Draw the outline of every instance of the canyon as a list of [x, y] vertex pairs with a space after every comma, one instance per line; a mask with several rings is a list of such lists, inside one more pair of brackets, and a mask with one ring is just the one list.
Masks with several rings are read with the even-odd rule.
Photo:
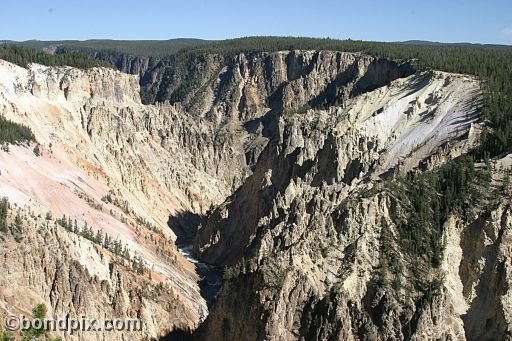
[[[365, 54], [331, 51], [293, 50], [288, 51], [240, 53], [230, 57], [215, 53], [193, 56], [182, 73], [166, 71], [156, 59], [125, 59], [120, 69], [55, 67], [33, 64], [25, 68], [0, 60], [0, 113], [8, 120], [29, 126], [38, 142], [10, 145], [0, 151], [0, 197], [8, 198], [10, 230], [1, 234], [0, 316], [28, 314], [36, 304], [45, 303], [51, 316], [139, 318], [144, 328], [127, 336], [122, 332], [54, 333], [66, 339], [108, 340], [175, 338], [206, 340], [305, 340], [428, 339], [461, 340], [504, 339], [511, 336], [511, 219], [509, 171], [512, 158], [508, 155], [474, 165], [481, 180], [472, 184], [476, 205], [449, 213], [434, 243], [419, 251], [403, 244], [414, 206], [406, 174], [432, 172], [464, 156], [477, 146], [483, 130], [481, 81], [473, 76], [430, 70], [417, 70], [412, 61], [381, 58]], [[200, 284], [205, 280], [199, 266], [221, 267], [224, 279], [214, 300], [207, 300]], [[94, 238], [86, 238], [79, 232], [86, 228], [118, 242], [120, 253]], [[141, 99], [141, 82], [151, 90], [147, 105]]]

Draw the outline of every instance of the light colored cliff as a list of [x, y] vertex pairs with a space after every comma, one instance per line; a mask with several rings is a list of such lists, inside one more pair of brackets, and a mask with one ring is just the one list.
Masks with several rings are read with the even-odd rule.
[[[394, 81], [389, 85], [347, 100], [342, 107], [333, 107], [327, 110], [310, 110], [303, 114], [290, 114], [280, 118], [277, 136], [267, 145], [253, 174], [236, 193], [216, 210], [199, 232], [196, 245], [206, 261], [235, 264], [249, 246], [257, 229], [276, 219], [283, 219], [280, 209], [288, 210], [296, 204], [300, 207], [309, 202], [320, 200], [326, 208], [338, 205], [355, 191], [367, 186], [368, 182], [395, 168], [403, 172], [416, 168], [421, 161], [428, 163], [430, 159], [450, 159], [460, 155], [476, 144], [476, 129], [471, 125], [478, 118], [475, 114], [479, 101], [479, 83], [470, 77], [436, 72], [425, 72]], [[303, 238], [302, 232], [289, 231], [291, 238]], [[272, 229], [273, 236], [280, 233]], [[465, 134], [469, 137], [458, 141]]]
[[[194, 266], [182, 257], [174, 245], [175, 236], [167, 226], [167, 220], [181, 211], [201, 210], [214, 202], [222, 200], [226, 186], [192, 165], [193, 148], [181, 148], [193, 134], [201, 134], [200, 128], [189, 125], [185, 116], [180, 119], [172, 106], [144, 106], [140, 104], [138, 81], [136, 77], [105, 69], [79, 70], [71, 68], [53, 68], [35, 65], [25, 69], [0, 60], [0, 111], [7, 119], [28, 125], [33, 131], [39, 144], [39, 156], [35, 152], [36, 145], [9, 146], [9, 152], [0, 152], [0, 195], [8, 198], [15, 214], [27, 219], [21, 243], [8, 238], [2, 248], [4, 254], [2, 296], [4, 312], [27, 312], [36, 304], [45, 302], [55, 317], [83, 314], [91, 318], [110, 318], [137, 315], [147, 325], [140, 335], [157, 337], [175, 328], [194, 328], [207, 314], [206, 303], [200, 294]], [[111, 255], [109, 251], [66, 230], [54, 221], [64, 216], [77, 224], [79, 230], [86, 225], [109, 236], [128, 249], [129, 258], [141, 257], [144, 269], [142, 274], [135, 274], [130, 262]], [[82, 336], [90, 339], [102, 338], [101, 333]], [[162, 292], [162, 297], [152, 298], [152, 291]], [[127, 265], [112, 269], [112, 265], [120, 262]], [[33, 218], [51, 216], [47, 222]], [[169, 131], [187, 130], [180, 135]]]

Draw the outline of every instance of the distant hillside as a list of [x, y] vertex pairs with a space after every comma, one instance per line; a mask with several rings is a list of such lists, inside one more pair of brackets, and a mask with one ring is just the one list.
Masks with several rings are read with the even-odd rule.
[[434, 42], [430, 41], [418, 40], [407, 40], [409, 41], [398, 42], [396, 43], [415, 45], [431, 45], [436, 46], [434, 45], [449, 46], [457, 46], [476, 47], [491, 48], [495, 48], [512, 49], [512, 45], [506, 45], [490, 44], [470, 43], [466, 42], [450, 43]]
[[56, 50], [60, 49], [69, 50], [77, 50], [88, 53], [102, 51], [106, 51], [136, 56], [153, 57], [162, 58], [173, 54], [185, 48], [189, 48], [211, 43], [211, 41], [196, 39], [179, 38], [181, 39], [159, 40], [92, 40], [80, 41], [76, 40], [54, 41], [46, 41], [32, 40], [21, 42], [8, 42], [10, 43], [41, 50]]

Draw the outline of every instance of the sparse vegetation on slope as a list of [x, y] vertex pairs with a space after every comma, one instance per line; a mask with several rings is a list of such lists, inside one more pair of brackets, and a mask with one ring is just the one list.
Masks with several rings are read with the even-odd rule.
[[14, 144], [20, 142], [35, 141], [34, 135], [30, 128], [24, 125], [13, 122], [7, 119], [0, 115], [0, 143], [7, 143]]

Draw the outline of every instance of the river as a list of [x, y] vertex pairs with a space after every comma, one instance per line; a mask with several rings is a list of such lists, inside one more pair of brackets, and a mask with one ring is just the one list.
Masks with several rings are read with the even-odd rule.
[[182, 255], [196, 266], [196, 272], [200, 278], [199, 286], [201, 295], [205, 300], [209, 307], [213, 302], [222, 284], [222, 268], [218, 266], [205, 263], [198, 260], [193, 253], [192, 242], [183, 242], [181, 243], [176, 243], [177, 248]]

